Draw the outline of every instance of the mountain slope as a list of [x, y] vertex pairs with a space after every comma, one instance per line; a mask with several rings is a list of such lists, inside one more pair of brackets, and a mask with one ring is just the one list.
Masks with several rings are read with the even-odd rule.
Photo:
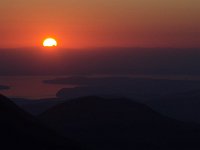
[[16, 149], [23, 150], [28, 150], [26, 149], [33, 150], [66, 150], [64, 149], [71, 150], [77, 150], [81, 149], [78, 143], [75, 142], [71, 140], [63, 138], [64, 137], [59, 136], [51, 130], [40, 124], [35, 118], [24, 111], [22, 110], [12, 102], [8, 99], [5, 97], [0, 95], [0, 137], [1, 141], [0, 148], [6, 150]]
[[194, 90], [176, 93], [163, 97], [158, 98], [147, 102], [147, 106], [148, 105], [154, 109], [168, 116], [175, 118], [179, 120], [194, 122], [196, 122], [200, 123], [200, 90], [198, 89], [196, 90]]
[[127, 99], [108, 99], [97, 97], [84, 97], [71, 100], [52, 108], [41, 115], [40, 116], [41, 120], [51, 127], [64, 135], [68, 135], [69, 137], [85, 143], [93, 149], [101, 150], [110, 150], [115, 149], [119, 150], [124, 149], [148, 150], [153, 149], [185, 149], [183, 148], [192, 149], [200, 148], [199, 140], [200, 138], [200, 129], [198, 125], [186, 123], [174, 120], [161, 115], [143, 104], [137, 103]]

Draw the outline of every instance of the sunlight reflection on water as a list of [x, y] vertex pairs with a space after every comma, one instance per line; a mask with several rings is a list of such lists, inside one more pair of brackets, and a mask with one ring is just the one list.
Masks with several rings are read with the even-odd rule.
[[[10, 89], [8, 90], [1, 90], [0, 93], [5, 95], [5, 96], [17, 98], [39, 99], [42, 98], [52, 98], [56, 97], [56, 94], [60, 89], [65, 88], [73, 88], [78, 86], [79, 85], [61, 84], [62, 85], [56, 84], [47, 84], [43, 83], [44, 80], [48, 80], [51, 79], [69, 77], [67, 76], [0, 76], [0, 85], [5, 85], [10, 87]], [[200, 76], [188, 76], [160, 75], [111, 75], [93, 75], [89, 77], [95, 77], [99, 78], [104, 77], [124, 77], [141, 78], [160, 79], [180, 80], [200, 80]]]
[[45, 80], [52, 79], [60, 77], [61, 76], [10, 76], [4, 77], [6, 76], [1, 76], [0, 79], [0, 85], [5, 85], [10, 87], [10, 89], [8, 90], [1, 90], [0, 93], [4, 95], [9, 97], [20, 98], [38, 99], [43, 98], [52, 98], [56, 97], [56, 93], [61, 89], [64, 88], [70, 88], [77, 87], [74, 85], [60, 85], [46, 84], [42, 82]]

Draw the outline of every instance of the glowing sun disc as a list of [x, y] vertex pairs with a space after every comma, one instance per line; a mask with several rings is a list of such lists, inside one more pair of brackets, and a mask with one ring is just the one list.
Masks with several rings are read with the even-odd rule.
[[57, 46], [57, 41], [55, 39], [51, 38], [48, 38], [44, 40], [43, 45], [45, 47], [50, 47]]

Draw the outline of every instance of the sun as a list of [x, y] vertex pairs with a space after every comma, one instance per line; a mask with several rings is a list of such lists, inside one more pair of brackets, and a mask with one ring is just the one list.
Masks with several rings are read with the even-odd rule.
[[43, 42], [43, 46], [46, 47], [56, 47], [57, 45], [57, 41], [53, 38], [46, 38]]

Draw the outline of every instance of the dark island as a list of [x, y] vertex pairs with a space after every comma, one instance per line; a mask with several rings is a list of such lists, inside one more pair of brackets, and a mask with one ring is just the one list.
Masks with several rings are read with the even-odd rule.
[[8, 86], [0, 85], [0, 90], [9, 90], [11, 88]]

